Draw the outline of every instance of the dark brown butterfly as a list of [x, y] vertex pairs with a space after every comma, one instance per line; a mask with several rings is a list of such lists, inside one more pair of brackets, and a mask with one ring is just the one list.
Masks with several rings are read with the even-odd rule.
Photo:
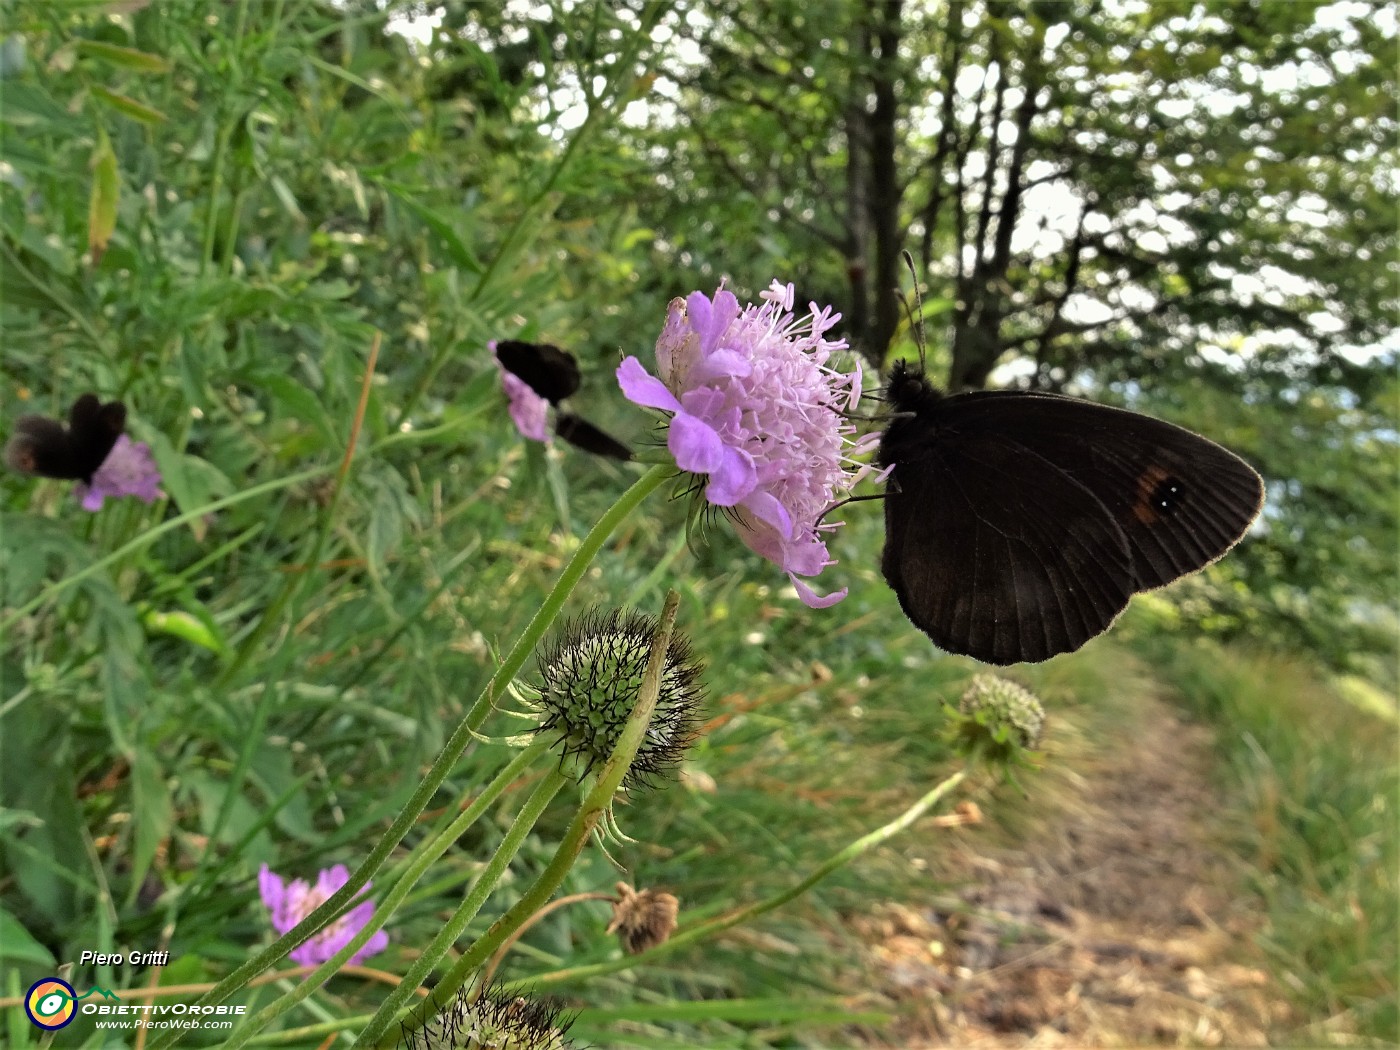
[[496, 343], [495, 353], [502, 366], [523, 381], [541, 397], [555, 405], [577, 392], [581, 379], [576, 359], [570, 353], [550, 344], [539, 344], [513, 340], [501, 340]]
[[88, 392], [79, 397], [70, 407], [68, 426], [55, 419], [39, 415], [23, 415], [16, 421], [14, 432], [4, 448], [4, 460], [10, 468], [27, 475], [76, 480], [90, 484], [93, 475], [107, 458], [124, 429], [127, 409], [120, 401], [102, 403], [97, 395]]
[[886, 536], [881, 568], [908, 618], [941, 648], [993, 664], [1038, 661], [1075, 649], [1109, 628], [1134, 593], [1163, 586], [1220, 558], [1241, 538], [1261, 509], [1264, 487], [1258, 474], [1240, 458], [1198, 434], [1146, 416], [1069, 397], [1033, 392], [987, 391], [944, 396], [918, 369], [897, 361], [885, 392], [896, 411], [880, 442], [879, 463], [892, 467], [885, 502]]
[[575, 357], [568, 352], [550, 344], [539, 344], [513, 340], [501, 340], [496, 343], [495, 354], [502, 367], [524, 382], [538, 395], [555, 407], [555, 433], [562, 439], [590, 453], [626, 461], [632, 459], [632, 453], [626, 446], [579, 416], [559, 409], [559, 403], [575, 393], [580, 385], [580, 373]]

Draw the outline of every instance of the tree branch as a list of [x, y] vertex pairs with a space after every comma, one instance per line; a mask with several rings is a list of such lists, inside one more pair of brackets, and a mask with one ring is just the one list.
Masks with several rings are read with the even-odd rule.
[[[701, 149], [708, 158], [723, 168], [728, 176], [753, 198], [778, 211], [786, 221], [804, 230], [830, 247], [838, 251], [845, 251], [846, 239], [825, 229], [819, 224], [804, 218], [784, 203], [780, 195], [770, 202], [763, 185], [744, 171], [716, 144], [697, 131], [697, 136]], [[701, 126], [691, 119], [690, 124], [693, 129]]]
[[921, 262], [925, 275], [929, 272], [932, 260], [933, 243], [939, 215], [946, 197], [944, 190], [944, 167], [950, 154], [954, 152], [958, 139], [955, 122], [956, 78], [961, 67], [963, 38], [961, 11], [957, 5], [949, 10], [948, 30], [945, 40], [946, 48], [940, 71], [943, 90], [938, 141], [933, 154], [925, 166], [930, 183], [929, 195], [922, 212], [924, 227], [920, 250]]

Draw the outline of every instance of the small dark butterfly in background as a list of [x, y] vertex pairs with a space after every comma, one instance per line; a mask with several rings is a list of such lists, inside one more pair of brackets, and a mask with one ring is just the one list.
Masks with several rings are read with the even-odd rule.
[[75, 480], [90, 484], [94, 473], [101, 467], [124, 430], [127, 410], [121, 401], [102, 403], [96, 394], [86, 393], [79, 397], [70, 408], [68, 424], [40, 415], [23, 415], [16, 421], [14, 431], [4, 450], [5, 463], [12, 469], [26, 475]]
[[884, 393], [895, 412], [880, 442], [878, 461], [891, 469], [885, 500], [886, 538], [881, 568], [908, 618], [940, 648], [994, 664], [1044, 660], [1078, 648], [1110, 627], [1134, 593], [1160, 587], [1219, 559], [1243, 536], [1263, 506], [1263, 480], [1245, 461], [1199, 434], [1143, 415], [1056, 394], [992, 390], [945, 395], [935, 389], [921, 369], [899, 361], [894, 366]]
[[581, 417], [558, 408], [559, 404], [577, 391], [580, 385], [580, 374], [576, 359], [568, 352], [550, 344], [539, 344], [513, 340], [501, 340], [496, 343], [495, 354], [502, 367], [524, 382], [537, 394], [555, 408], [555, 433], [562, 439], [590, 453], [625, 461], [631, 460], [633, 454], [625, 445]]

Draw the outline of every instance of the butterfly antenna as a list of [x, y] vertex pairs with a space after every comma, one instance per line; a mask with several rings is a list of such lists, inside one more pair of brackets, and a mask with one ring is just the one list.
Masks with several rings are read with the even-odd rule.
[[918, 275], [913, 256], [906, 248], [900, 251], [904, 262], [911, 275], [915, 303], [917, 307], [917, 319], [907, 300], [901, 297], [919, 353], [921, 373], [927, 371], [926, 351], [926, 341], [924, 323], [924, 315]]
[[889, 491], [883, 491], [879, 493], [847, 497], [833, 503], [824, 509], [816, 520], [814, 528], [820, 526], [826, 517], [840, 508], [849, 504], [887, 498]]

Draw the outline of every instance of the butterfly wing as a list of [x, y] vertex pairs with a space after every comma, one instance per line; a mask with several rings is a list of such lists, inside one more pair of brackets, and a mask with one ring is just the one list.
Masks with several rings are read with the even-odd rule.
[[995, 664], [1042, 660], [1077, 648], [1109, 626], [1131, 598], [1132, 561], [1126, 537], [1104, 505], [1089, 490], [1042, 457], [993, 433], [957, 434], [940, 424], [914, 432], [897, 424], [888, 432], [882, 457], [895, 464], [885, 504], [886, 541], [881, 568], [908, 618], [941, 648]]
[[632, 451], [619, 441], [587, 421], [576, 415], [562, 411], [557, 413], [555, 431], [560, 438], [584, 450], [594, 454], [624, 461], [631, 461]]
[[570, 353], [550, 344], [538, 344], [512, 340], [504, 340], [497, 343], [495, 353], [502, 366], [527, 384], [536, 394], [555, 405], [577, 391], [580, 384], [580, 374], [576, 360]]
[[71, 406], [67, 428], [57, 420], [37, 415], [24, 415], [16, 421], [14, 432], [5, 447], [4, 458], [7, 465], [20, 473], [51, 478], [88, 481], [106, 458], [124, 429], [126, 410], [121, 401], [102, 404], [95, 394], [83, 394]]
[[127, 409], [121, 402], [115, 401], [104, 404], [94, 394], [83, 394], [70, 408], [69, 440], [77, 473], [71, 476], [90, 483], [92, 475], [100, 468], [124, 430]]
[[68, 430], [57, 420], [37, 415], [23, 415], [16, 421], [13, 434], [5, 446], [4, 459], [8, 467], [22, 474], [58, 478], [76, 478], [72, 464], [74, 459]]
[[1127, 539], [1133, 563], [1133, 588], [1136, 592], [1163, 586], [1220, 558], [1242, 537], [1261, 510], [1264, 493], [1261, 477], [1239, 457], [1199, 434], [1148, 416], [1059, 395], [1010, 392], [981, 392], [949, 398], [939, 407], [950, 428], [962, 435], [996, 434], [1047, 459], [1058, 470], [1090, 491], [1109, 511]]
[[1108, 627], [1134, 592], [1163, 585], [1220, 557], [1242, 536], [1262, 506], [1262, 481], [1246, 463], [1206, 438], [1150, 417], [1061, 396], [1012, 392], [982, 392], [917, 402], [911, 417], [895, 420], [882, 442], [881, 462], [894, 464], [886, 507], [887, 539], [882, 568], [907, 615], [941, 647], [993, 663], [1040, 660], [1075, 649]]

